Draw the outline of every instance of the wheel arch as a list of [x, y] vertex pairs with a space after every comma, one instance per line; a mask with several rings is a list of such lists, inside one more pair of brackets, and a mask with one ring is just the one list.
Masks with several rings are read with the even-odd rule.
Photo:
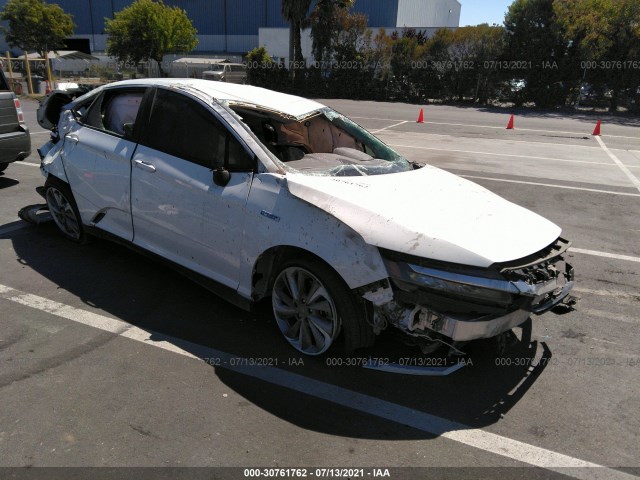
[[271, 247], [262, 253], [256, 260], [252, 269], [251, 284], [251, 293], [253, 301], [259, 301], [270, 296], [270, 292], [277, 273], [279, 265], [292, 258], [298, 258], [302, 256], [311, 259], [321, 262], [335, 273], [340, 278], [344, 281], [343, 276], [324, 259], [318, 255], [308, 250], [292, 245], [279, 245]]

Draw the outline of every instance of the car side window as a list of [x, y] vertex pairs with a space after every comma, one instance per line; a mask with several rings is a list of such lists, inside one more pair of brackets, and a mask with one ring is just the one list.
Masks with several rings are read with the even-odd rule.
[[144, 95], [144, 89], [138, 90], [106, 91], [94, 102], [82, 119], [82, 123], [89, 126], [111, 133], [121, 136], [125, 135], [125, 124], [134, 124]]
[[143, 143], [149, 147], [211, 169], [225, 167], [232, 171], [253, 170], [253, 160], [237, 140], [214, 116], [210, 111], [196, 101], [183, 94], [162, 89], [158, 89], [154, 100], [149, 123], [145, 129], [146, 133]]

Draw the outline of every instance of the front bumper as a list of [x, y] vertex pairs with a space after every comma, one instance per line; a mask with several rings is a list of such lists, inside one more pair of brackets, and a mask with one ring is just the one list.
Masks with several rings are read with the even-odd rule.
[[562, 255], [571, 244], [559, 238], [555, 244], [523, 261], [481, 269], [456, 265], [445, 265], [423, 260], [418, 264], [413, 259], [395, 255], [394, 259], [384, 254], [394, 300], [374, 307], [374, 325], [391, 324], [410, 335], [432, 339], [436, 334], [457, 342], [493, 337], [522, 324], [533, 314], [539, 315], [566, 301], [574, 284], [574, 269], [566, 263]]

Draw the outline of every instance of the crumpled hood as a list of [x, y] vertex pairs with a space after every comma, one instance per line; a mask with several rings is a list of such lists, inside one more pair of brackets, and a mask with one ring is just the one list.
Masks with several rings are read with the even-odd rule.
[[326, 211], [358, 232], [369, 244], [395, 251], [426, 258], [475, 266], [486, 267], [494, 263], [518, 259], [534, 253], [553, 243], [560, 235], [561, 229], [550, 221], [524, 208], [510, 202], [474, 183], [432, 166], [426, 166], [418, 170], [387, 175], [347, 177], [314, 176], [287, 172], [288, 189], [293, 195]]

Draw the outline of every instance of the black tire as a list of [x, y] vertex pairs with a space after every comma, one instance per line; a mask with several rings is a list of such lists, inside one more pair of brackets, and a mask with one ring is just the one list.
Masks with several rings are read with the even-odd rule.
[[88, 237], [86, 233], [73, 195], [68, 185], [64, 182], [55, 177], [50, 176], [45, 183], [45, 198], [51, 214], [61, 234], [66, 238], [76, 243], [83, 244], [87, 243]]
[[8, 165], [10, 164], [8, 163], [0, 163], [0, 173], [7, 169]]
[[[372, 328], [366, 321], [364, 305], [356, 298], [342, 278], [331, 268], [323, 262], [312, 257], [300, 256], [302, 257], [284, 261], [277, 270], [272, 286], [272, 306], [277, 325], [286, 340], [301, 353], [308, 355], [321, 355], [329, 351], [335, 351], [335, 346], [340, 340], [346, 353], [352, 352], [358, 348], [373, 345], [375, 338]], [[295, 325], [305, 323], [304, 313], [300, 313], [300, 309], [304, 310], [312, 305], [289, 304], [283, 298], [292, 292], [286, 282], [286, 274], [301, 272], [301, 277], [313, 285], [314, 280], [318, 280], [326, 292], [335, 309], [336, 321], [331, 323], [336, 330], [327, 328], [324, 330], [331, 339], [330, 343], [316, 348], [312, 345], [304, 348], [301, 331], [303, 327], [298, 327], [300, 335], [298, 339], [294, 339], [296, 330]], [[318, 325], [307, 319], [308, 331], [317, 330]], [[329, 325], [329, 314], [320, 319]], [[298, 309], [296, 315], [289, 310]], [[308, 272], [313, 278], [309, 278], [304, 272]]]

